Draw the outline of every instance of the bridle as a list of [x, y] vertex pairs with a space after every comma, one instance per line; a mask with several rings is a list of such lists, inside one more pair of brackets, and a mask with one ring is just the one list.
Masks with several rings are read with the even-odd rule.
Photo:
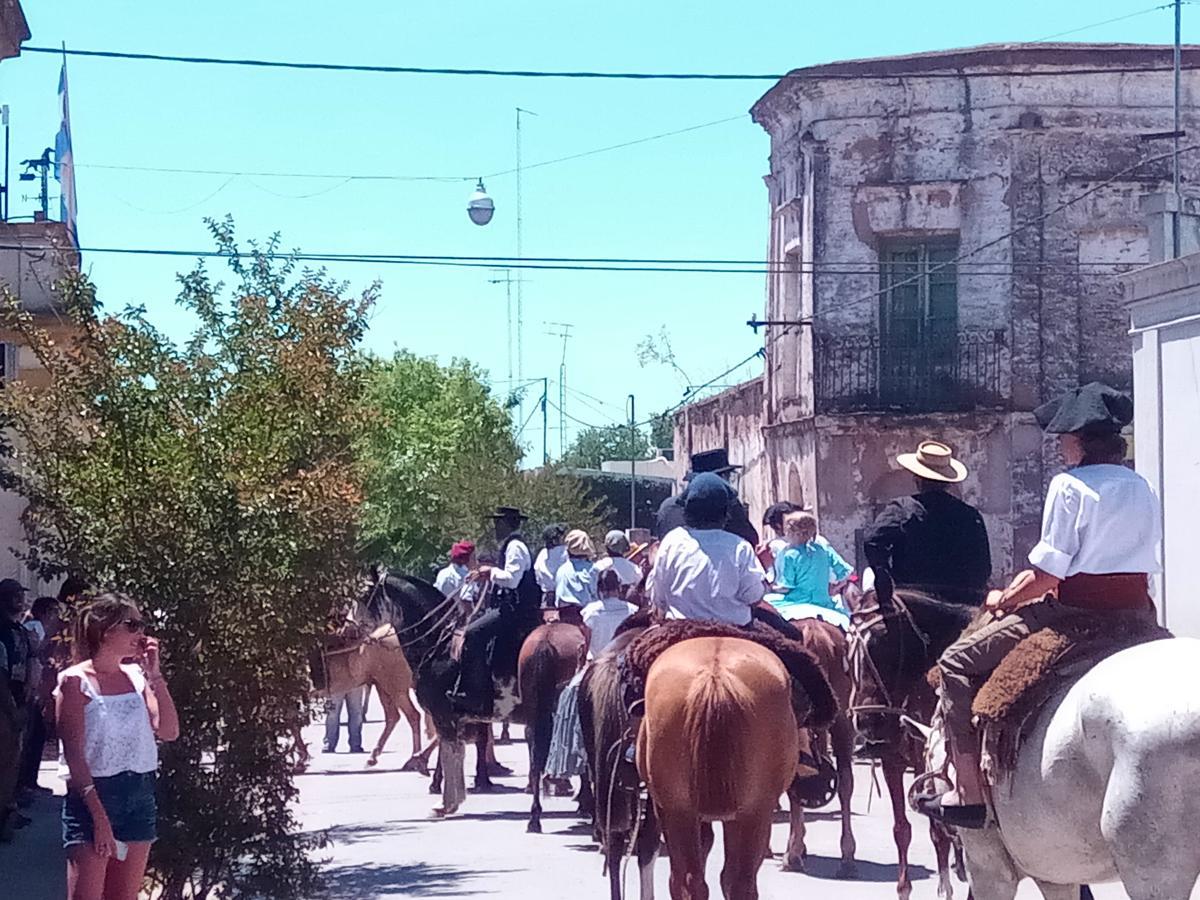
[[[848, 656], [851, 668], [852, 686], [851, 703], [846, 712], [853, 716], [862, 713], [893, 715], [903, 720], [911, 718], [904, 706], [907, 697], [893, 698], [890, 691], [871, 654], [868, 645], [870, 633], [882, 627], [887, 630], [895, 620], [902, 619], [921, 643], [923, 654], [927, 654], [931, 643], [929, 635], [919, 627], [909, 608], [900, 597], [893, 595], [890, 608], [879, 603], [856, 611], [852, 615], [853, 626], [849, 635]], [[869, 676], [884, 703], [859, 703], [860, 691]], [[897, 683], [903, 670], [906, 628], [900, 631], [900, 648], [897, 654], [895, 675], [891, 683]]]

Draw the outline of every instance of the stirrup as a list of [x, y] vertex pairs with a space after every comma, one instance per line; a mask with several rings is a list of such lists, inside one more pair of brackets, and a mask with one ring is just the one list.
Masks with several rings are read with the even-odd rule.
[[986, 827], [988, 820], [988, 807], [984, 804], [975, 804], [960, 806], [943, 806], [940, 796], [916, 798], [914, 805], [916, 811], [951, 827], [978, 830]]

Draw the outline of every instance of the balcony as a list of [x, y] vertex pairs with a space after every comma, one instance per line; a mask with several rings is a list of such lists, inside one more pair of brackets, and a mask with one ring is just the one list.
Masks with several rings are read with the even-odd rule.
[[1010, 360], [1006, 332], [1001, 330], [965, 331], [902, 345], [881, 339], [879, 335], [813, 335], [815, 408], [818, 413], [885, 412], [916, 414], [1004, 408], [1007, 404], [1005, 385]]

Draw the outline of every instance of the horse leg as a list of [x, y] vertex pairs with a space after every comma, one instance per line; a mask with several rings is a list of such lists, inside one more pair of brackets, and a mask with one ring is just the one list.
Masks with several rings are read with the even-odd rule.
[[491, 781], [488, 760], [488, 750], [491, 740], [491, 726], [488, 722], [476, 727], [475, 737], [476, 763], [474, 790], [478, 793], [489, 793], [495, 791], [495, 784]]
[[911, 843], [912, 829], [907, 817], [906, 796], [904, 781], [906, 766], [902, 758], [896, 753], [886, 757], [883, 762], [884, 775], [892, 805], [894, 822], [893, 834], [898, 856], [897, 893], [901, 900], [909, 900], [912, 887], [908, 871], [908, 851]]
[[412, 738], [412, 755], [403, 767], [403, 771], [421, 771], [421, 744], [420, 713], [413, 702], [408, 691], [403, 691], [397, 698], [397, 703], [410, 727]]
[[439, 764], [442, 769], [444, 782], [442, 791], [443, 805], [434, 812], [440, 816], [448, 816], [457, 812], [466, 796], [464, 768], [465, 756], [465, 745], [461, 739], [450, 740], [445, 739], [440, 743]]
[[431, 750], [436, 746], [438, 749], [438, 754], [430, 784], [429, 790], [431, 794], [440, 794], [442, 791], [444, 774], [443, 763], [443, 755], [440, 749], [440, 741], [436, 744], [432, 744], [430, 748]]
[[705, 881], [705, 863], [712, 841], [712, 826], [707, 823], [700, 823], [692, 811], [674, 812], [660, 811], [660, 819], [663, 832], [666, 838], [670, 867], [669, 881], [671, 900], [708, 900], [709, 893]]
[[954, 873], [958, 881], [965, 883], [967, 880], [967, 874], [962, 843], [960, 838], [956, 835], [952, 834], [950, 837], [953, 851], [954, 863]]
[[1067, 885], [1047, 883], [1034, 879], [1045, 900], [1080, 900], [1081, 894], [1081, 885]]
[[852, 803], [854, 784], [853, 761], [854, 730], [847, 714], [843, 712], [831, 728], [831, 741], [838, 774], [838, 793], [841, 819], [841, 830], [840, 847], [842, 858], [837, 874], [838, 878], [854, 878], [857, 873], [855, 857], [856, 853], [856, 842], [853, 834], [852, 821]]
[[399, 719], [399, 715], [394, 698], [377, 687], [377, 691], [384, 714], [385, 720], [384, 728], [366, 763], [366, 767], [374, 767]]
[[804, 809], [797, 792], [793, 787], [788, 790], [789, 806], [789, 835], [783, 863], [783, 870], [791, 872], [803, 872], [805, 867], [805, 858], [807, 854], [805, 842], [806, 832]]
[[512, 740], [510, 734], [510, 724], [506, 719], [502, 724], [500, 736], [496, 743], [503, 745], [511, 744]]
[[293, 774], [301, 774], [306, 771], [311, 760], [311, 756], [308, 750], [307, 745], [303, 738], [300, 726], [295, 726], [293, 729], [294, 750], [296, 754], [296, 761], [293, 767]]
[[651, 806], [645, 810], [644, 818], [638, 833], [637, 847], [640, 881], [640, 900], [654, 900], [654, 876], [655, 862], [659, 854], [661, 842], [657, 818], [654, 810]]
[[595, 811], [595, 799], [594, 790], [589, 776], [586, 771], [581, 778], [581, 785], [580, 790], [576, 798], [578, 805], [578, 815], [582, 818], [590, 820], [594, 815]]
[[769, 843], [774, 803], [756, 812], [724, 824], [725, 860], [721, 875], [721, 884], [725, 900], [758, 900], [757, 877]]
[[953, 887], [950, 876], [950, 863], [951, 837], [938, 821], [930, 820], [930, 836], [935, 849], [937, 863], [938, 885], [938, 894], [939, 900], [953, 900]]

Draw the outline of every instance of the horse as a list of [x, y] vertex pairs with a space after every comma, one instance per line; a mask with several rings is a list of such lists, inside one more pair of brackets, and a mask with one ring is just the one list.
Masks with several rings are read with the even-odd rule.
[[528, 833], [542, 833], [541, 813], [542, 777], [549, 754], [554, 725], [554, 717], [561, 691], [583, 665], [586, 657], [587, 643], [583, 632], [578, 626], [561, 622], [555, 622], [538, 626], [524, 641], [518, 657], [518, 685], [522, 711], [524, 715], [530, 764], [529, 773], [529, 790], [534, 795], [527, 829]]
[[1200, 677], [1200, 639], [1176, 638], [1148, 642], [1121, 651], [1098, 663], [1072, 685], [1062, 688], [1042, 707], [1018, 751], [1013, 769], [1000, 772], [990, 792], [995, 823], [980, 831], [960, 830], [972, 894], [978, 900], [1013, 900], [1020, 878], [1033, 878], [1047, 900], [1074, 900], [1088, 883], [1120, 881], [1131, 900], [1188, 900], [1200, 875], [1200, 846], [1192, 830], [1200, 819], [1200, 796], [1192, 788], [1200, 759], [1200, 701], [1194, 689]]
[[[422, 751], [419, 711], [411, 700], [410, 693], [413, 683], [413, 675], [392, 625], [383, 625], [361, 639], [350, 634], [331, 636], [310, 660], [316, 695], [324, 698], [373, 684], [379, 695], [385, 718], [384, 728], [366, 763], [369, 768], [374, 766], [403, 713], [410, 727], [413, 743], [413, 754], [402, 770], [428, 774], [428, 759], [434, 744]], [[432, 732], [432, 722], [427, 722], [428, 730]]]
[[[840, 848], [842, 857], [837, 874], [838, 878], [852, 878], [856, 873], [855, 851], [856, 847], [852, 826], [854, 728], [849, 712], [853, 687], [848, 664], [848, 646], [845, 634], [837, 627], [816, 619], [801, 619], [790, 622], [799, 632], [799, 640], [814, 657], [825, 674], [837, 701], [838, 711], [832, 724], [828, 729], [814, 731], [811, 743], [814, 748], [831, 746], [836, 764], [836, 790], [839, 801], [841, 820]], [[790, 814], [789, 837], [783, 865], [785, 870], [803, 872], [806, 853], [804, 808], [806, 780], [797, 779], [788, 790]], [[822, 791], [823, 799], [829, 796]]]
[[[892, 603], [880, 604], [874, 591], [868, 592], [856, 606], [850, 649], [854, 686], [852, 710], [857, 728], [867, 738], [866, 750], [881, 762], [893, 812], [893, 835], [898, 854], [897, 894], [904, 900], [911, 895], [911, 881], [908, 871], [908, 852], [913, 832], [908, 819], [904, 775], [910, 768], [922, 772], [924, 755], [923, 736], [905, 722], [928, 723], [933, 719], [937, 696], [926, 677], [946, 648], [959, 637], [977, 612], [974, 608], [953, 604], [913, 591], [897, 590]], [[939, 823], [931, 821], [930, 834], [937, 856], [940, 900], [951, 900], [953, 889], [949, 874], [951, 851], [955, 853], [958, 878], [965, 879], [960, 850], [949, 832]]]
[[791, 680], [781, 661], [770, 650], [742, 638], [698, 637], [671, 646], [651, 665], [646, 681], [644, 716], [637, 738], [637, 764], [654, 802], [670, 857], [670, 885], [672, 900], [704, 900], [708, 895], [704, 864], [713, 844], [713, 822], [724, 822], [725, 862], [720, 881], [726, 900], [754, 900], [757, 896], [757, 873], [769, 849], [770, 830], [776, 805], [795, 775], [799, 750], [799, 727], [793, 710]]
[[640, 872], [640, 900], [654, 900], [654, 865], [660, 849], [660, 833], [653, 804], [643, 804], [636, 768], [630, 765], [624, 754], [632, 739], [636, 723], [626, 706], [625, 690], [620, 671], [620, 658], [630, 643], [643, 633], [644, 628], [632, 628], [619, 634], [587, 667], [580, 686], [579, 714], [588, 769], [587, 786], [596, 838], [601, 847], [610, 886], [610, 900], [622, 900], [621, 868], [624, 855], [636, 853]]

